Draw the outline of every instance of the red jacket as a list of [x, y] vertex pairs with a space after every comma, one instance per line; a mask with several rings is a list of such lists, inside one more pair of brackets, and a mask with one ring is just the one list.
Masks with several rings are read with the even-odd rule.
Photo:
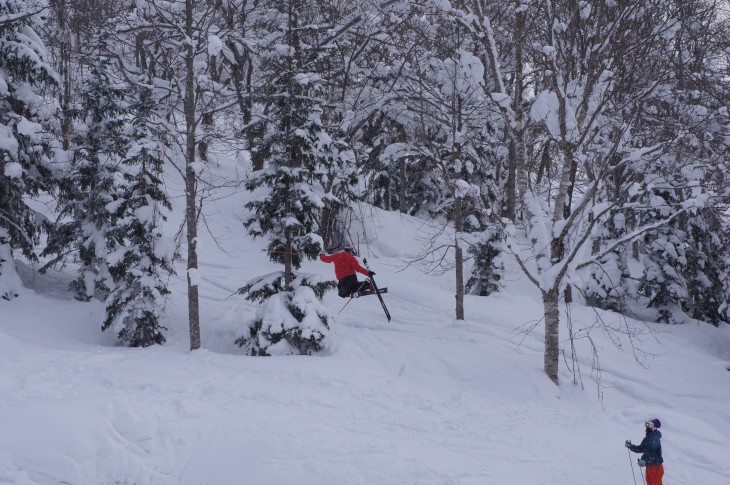
[[324, 254], [319, 255], [322, 262], [335, 264], [335, 271], [336, 279], [340, 280], [346, 277], [353, 275], [357, 272], [359, 272], [364, 275], [369, 275], [369, 271], [361, 266], [355, 257], [347, 252], [342, 251], [329, 256]]

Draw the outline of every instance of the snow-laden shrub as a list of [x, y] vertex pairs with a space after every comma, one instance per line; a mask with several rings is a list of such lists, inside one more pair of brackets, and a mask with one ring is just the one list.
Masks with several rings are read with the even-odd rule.
[[502, 234], [499, 228], [495, 226], [486, 230], [481, 234], [477, 243], [468, 249], [469, 254], [474, 258], [474, 262], [471, 275], [466, 284], [465, 289], [466, 293], [481, 296], [487, 296], [500, 290], [502, 286], [501, 279], [504, 266], [500, 256], [503, 250], [502, 243]]
[[326, 343], [332, 321], [332, 317], [321, 301], [324, 292], [334, 287], [334, 282], [321, 280], [318, 276], [295, 273], [290, 291], [285, 291], [283, 283], [284, 272], [276, 272], [252, 280], [239, 290], [238, 294], [246, 294], [246, 300], [262, 302], [254, 319], [247, 322], [244, 334], [235, 341], [248, 355], [257, 356], [290, 355], [309, 355], [326, 347]]

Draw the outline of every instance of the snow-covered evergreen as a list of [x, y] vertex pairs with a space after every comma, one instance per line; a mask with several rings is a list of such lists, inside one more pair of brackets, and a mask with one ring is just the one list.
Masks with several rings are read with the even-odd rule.
[[109, 251], [105, 262], [114, 281], [114, 288], [106, 300], [106, 316], [102, 328], [117, 332], [117, 345], [141, 347], [164, 343], [165, 338], [162, 332], [166, 329], [160, 320], [165, 297], [168, 293], [167, 277], [173, 270], [174, 243], [163, 235], [162, 226], [171, 207], [162, 179], [166, 149], [155, 128], [159, 121], [155, 112], [150, 89], [142, 87], [133, 90], [129, 110], [131, 116], [127, 136], [130, 141], [122, 160], [124, 166], [123, 181], [117, 190], [115, 203], [108, 209], [114, 213], [116, 223], [107, 236]]
[[483, 296], [487, 296], [500, 290], [504, 286], [502, 273], [504, 269], [503, 256], [503, 234], [498, 226], [493, 226], [480, 234], [475, 244], [469, 247], [468, 251], [473, 261], [471, 274], [465, 285], [465, 293]]
[[0, 0], [0, 298], [11, 299], [18, 295], [21, 289], [20, 281], [17, 276], [14, 259], [15, 249], [30, 260], [36, 259], [35, 250], [44, 219], [28, 205], [27, 198], [37, 196], [41, 191], [49, 189], [52, 184], [51, 153], [52, 139], [48, 131], [52, 107], [45, 104], [41, 94], [43, 87], [56, 82], [57, 77], [49, 61], [44, 43], [37, 33], [40, 26], [40, 13], [26, 2], [11, 0]]
[[326, 291], [335, 287], [335, 283], [321, 278], [316, 275], [296, 273], [288, 291], [284, 291], [284, 272], [277, 272], [256, 278], [238, 290], [239, 294], [246, 295], [247, 300], [261, 304], [254, 318], [244, 324], [245, 333], [235, 341], [248, 355], [257, 356], [292, 355], [310, 355], [325, 348], [333, 320], [330, 312], [321, 300]]
[[97, 63], [91, 67], [82, 91], [76, 133], [72, 138], [71, 166], [60, 182], [59, 195], [59, 220], [52, 230], [44, 254], [54, 256], [47, 266], [63, 261], [71, 251], [75, 250], [79, 265], [78, 275], [71, 284], [78, 299], [88, 301], [97, 294], [104, 299], [114, 287], [107, 263], [107, 255], [113, 244], [109, 235], [117, 223], [116, 207], [117, 201], [117, 187], [122, 182], [121, 161], [129, 142], [124, 132], [127, 112], [127, 87], [114, 77], [110, 70], [111, 62], [104, 54], [100, 54], [104, 41], [98, 37], [100, 57]]
[[[267, 237], [267, 255], [271, 261], [284, 264], [282, 285], [267, 284], [267, 299], [251, 294], [248, 299], [263, 301], [255, 324], [250, 327], [251, 335], [238, 340], [239, 344], [250, 339], [257, 340], [260, 331], [266, 343], [271, 340], [269, 327], [305, 335], [304, 340], [296, 336], [289, 339], [301, 353], [308, 353], [320, 344], [309, 343], [309, 319], [322, 320], [324, 328], [317, 331], [316, 343], [323, 338], [330, 317], [327, 311], [314, 301], [322, 297], [306, 289], [306, 277], [300, 284], [296, 271], [305, 258], [313, 259], [326, 250], [323, 235], [352, 198], [355, 169], [353, 152], [344, 141], [335, 139], [327, 131], [323, 119], [333, 114], [325, 111], [324, 98], [326, 88], [320, 75], [312, 72], [309, 63], [320, 64], [330, 55], [328, 47], [317, 45], [321, 37], [315, 28], [313, 35], [299, 27], [315, 21], [319, 12], [301, 8], [300, 2], [291, 0], [278, 6], [275, 19], [282, 28], [280, 33], [282, 41], [264, 53], [272, 81], [265, 98], [270, 102], [266, 132], [254, 151], [264, 160], [265, 168], [252, 174], [245, 187], [255, 196], [245, 205], [249, 212], [243, 223], [252, 237]], [[259, 353], [268, 345], [260, 342], [249, 353]], [[302, 324], [301, 330], [290, 328]]]

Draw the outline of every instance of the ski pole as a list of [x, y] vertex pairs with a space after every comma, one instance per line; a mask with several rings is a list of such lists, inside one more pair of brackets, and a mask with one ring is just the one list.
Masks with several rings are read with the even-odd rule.
[[645, 484], [643, 485], [647, 485], [646, 484], [644, 477], [644, 474], [641, 473], [641, 469], [640, 471], [640, 475], [642, 479], [642, 482]]
[[[630, 450], [627, 450], [628, 452], [632, 470], [632, 474], [634, 478], [635, 485], [636, 485], [636, 483], [634, 471], [633, 462], [631, 459], [631, 455]], [[642, 483], [644, 483], [644, 485], [646, 485], [643, 474], [642, 474], [640, 470], [640, 475], [642, 479]]]
[[[376, 293], [380, 302], [387, 319], [390, 323], [391, 317], [390, 313], [387, 308], [385, 303], [377, 286], [371, 274], [368, 278], [370, 283], [372, 291]], [[366, 267], [369, 271], [369, 267], [366, 259], [364, 257], [363, 261]]]
[[627, 450], [629, 457], [632, 474], [634, 480], [634, 484], [636, 485], [635, 473], [634, 470], [633, 463], [630, 450], [627, 449]]
[[336, 316], [339, 316], [348, 304], [352, 301], [353, 297], [351, 297], [343, 306], [337, 314]]
[[354, 294], [358, 293], [362, 288], [367, 281], [366, 279], [358, 288], [353, 294], [350, 298], [343, 306], [337, 314], [338, 317], [339, 315], [352, 300], [354, 298]]

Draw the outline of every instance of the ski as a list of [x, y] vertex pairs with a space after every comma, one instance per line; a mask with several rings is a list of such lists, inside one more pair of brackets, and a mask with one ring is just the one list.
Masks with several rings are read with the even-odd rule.
[[[382, 297], [381, 293], [376, 284], [372, 276], [368, 276], [372, 288], [376, 293], [384, 311], [387, 319], [390, 323], [391, 319], [391, 316], [388, 310]], [[366, 258], [363, 258], [364, 266], [369, 269]]]
[[[377, 293], [371, 288], [367, 288], [369, 289], [358, 291], [355, 295], [356, 299], [357, 298], [365, 296], [374, 295]], [[378, 288], [381, 294], [389, 293], [387, 288]]]

